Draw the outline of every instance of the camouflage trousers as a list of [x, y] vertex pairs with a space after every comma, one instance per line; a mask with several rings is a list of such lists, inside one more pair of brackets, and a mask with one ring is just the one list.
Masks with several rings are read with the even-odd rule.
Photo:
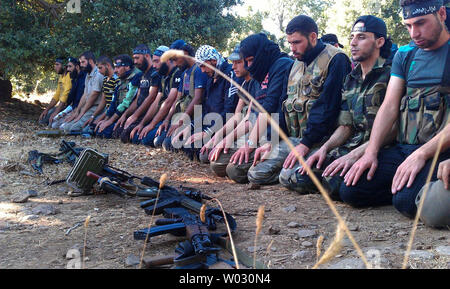
[[[423, 207], [420, 218], [427, 226], [436, 227], [443, 227], [450, 226], [450, 191], [445, 189], [443, 182], [440, 180], [430, 183], [430, 187], [427, 193], [426, 198], [424, 202]], [[416, 206], [418, 207], [423, 194], [427, 184], [421, 190], [416, 198]]]
[[[239, 138], [233, 145], [226, 154], [222, 151], [217, 160], [210, 163], [210, 168], [214, 174], [220, 177], [224, 177], [228, 176], [231, 179], [238, 183], [248, 183], [247, 174], [250, 165], [246, 164], [242, 164], [241, 166], [237, 165], [230, 164], [230, 160], [233, 155], [238, 149], [238, 148], [243, 146], [248, 138], [248, 134]], [[249, 163], [251, 164], [253, 162], [253, 153], [249, 158]], [[241, 170], [244, 169], [245, 173]], [[228, 165], [230, 167], [227, 169]], [[229, 171], [230, 173], [226, 172]], [[251, 158], [251, 163], [250, 162]]]
[[[262, 185], [269, 185], [278, 183], [279, 179], [280, 172], [282, 171], [284, 162], [287, 157], [291, 151], [286, 142], [282, 141], [282, 142], [273, 148], [268, 158], [262, 162], [259, 163], [254, 166], [251, 166], [248, 172], [248, 178], [251, 183]], [[300, 139], [298, 138], [291, 137], [290, 140], [294, 146], [300, 145]], [[288, 170], [293, 171], [294, 169]]]
[[[308, 175], [302, 175], [300, 172], [303, 166], [299, 165], [294, 169], [289, 170], [287, 169], [283, 169], [280, 174], [279, 181], [283, 186], [291, 190], [293, 190], [302, 194], [318, 192], [318, 190]], [[324, 178], [321, 176], [325, 168], [335, 160], [348, 153], [349, 152], [346, 148], [340, 147], [328, 153], [326, 158], [323, 163], [321, 169], [317, 169], [315, 166], [311, 168], [314, 173], [325, 189], [329, 192], [332, 199], [337, 200], [339, 199], [338, 190], [343, 180], [344, 179], [338, 176]], [[310, 156], [316, 152], [319, 148], [315, 148], [305, 157], [305, 161]]]

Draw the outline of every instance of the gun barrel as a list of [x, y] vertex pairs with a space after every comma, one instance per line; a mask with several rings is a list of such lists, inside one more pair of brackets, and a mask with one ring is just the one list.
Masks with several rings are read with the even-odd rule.
[[116, 194], [122, 197], [126, 195], [127, 195], [128, 191], [114, 184], [106, 178], [106, 179], [101, 177], [98, 175], [90, 171], [88, 171], [86, 175], [90, 178], [94, 179], [100, 184], [100, 188], [106, 192]]
[[171, 256], [166, 256], [148, 257], [144, 257], [143, 262], [146, 268], [149, 268], [161, 266], [170, 264], [174, 264], [174, 260], [176, 257], [176, 255], [169, 255]]

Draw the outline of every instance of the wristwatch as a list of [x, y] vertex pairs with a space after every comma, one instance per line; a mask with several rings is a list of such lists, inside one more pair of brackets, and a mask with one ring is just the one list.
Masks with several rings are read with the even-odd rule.
[[248, 139], [247, 143], [250, 147], [254, 146], [254, 145], [253, 141], [249, 140]]

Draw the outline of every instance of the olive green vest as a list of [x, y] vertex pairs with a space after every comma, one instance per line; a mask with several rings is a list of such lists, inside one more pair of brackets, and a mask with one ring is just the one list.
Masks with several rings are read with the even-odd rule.
[[158, 104], [158, 107], [161, 107], [162, 103], [167, 99], [168, 95], [165, 94], [166, 88], [168, 85], [169, 87], [169, 93], [172, 88], [173, 88], [172, 86], [174, 78], [177, 73], [177, 71], [180, 69], [177, 67], [173, 67], [174, 70], [170, 78], [166, 77], [162, 77], [161, 84], [161, 85], [162, 96]]
[[402, 97], [400, 107], [399, 134], [398, 132], [397, 141], [404, 144], [423, 144], [427, 142], [431, 139], [443, 129], [448, 121], [450, 108], [450, 50], [449, 50], [444, 68], [443, 79], [441, 85], [437, 85], [433, 86], [416, 88], [410, 87], [406, 83], [406, 94]]
[[311, 108], [322, 92], [323, 85], [328, 75], [328, 67], [334, 56], [340, 53], [344, 53], [343, 51], [327, 43], [325, 48], [314, 60], [308, 67], [303, 61], [295, 60], [289, 76], [287, 92], [287, 98], [283, 103], [283, 110], [285, 114], [285, 118], [289, 136], [292, 137], [302, 137], [303, 132], [306, 128], [307, 121]]
[[124, 80], [120, 79], [117, 90], [117, 105], [121, 104], [122, 102], [125, 98], [129, 90], [129, 85], [132, 79], [136, 74], [140, 72], [141, 71], [136, 68], [135, 67], [128, 77]]
[[183, 89], [183, 92], [181, 97], [177, 100], [176, 105], [176, 113], [185, 112], [190, 103], [193, 99], [195, 95], [194, 77], [196, 69], [198, 68], [197, 64], [194, 64], [193, 68], [190, 74], [190, 83], [189, 94], [187, 95], [184, 94], [184, 85], [186, 81], [187, 75], [186, 73], [184, 76], [182, 85]]

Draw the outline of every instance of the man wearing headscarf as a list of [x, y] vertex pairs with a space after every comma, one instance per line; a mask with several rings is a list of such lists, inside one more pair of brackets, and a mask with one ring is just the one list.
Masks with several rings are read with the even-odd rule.
[[[242, 83], [242, 79], [236, 79], [232, 67], [213, 46], [205, 45], [199, 47], [196, 53], [196, 58], [203, 73], [208, 75], [204, 98], [202, 102], [202, 111], [201, 115], [194, 115], [194, 119], [190, 127], [185, 129], [173, 138], [172, 142], [179, 142], [180, 136], [183, 135], [182, 143], [186, 142], [182, 150], [192, 158], [197, 157], [202, 163], [208, 163], [208, 154], [199, 154], [200, 149], [203, 145], [202, 140], [205, 139], [205, 143], [213, 136], [215, 132], [221, 128], [226, 121], [226, 115], [234, 113], [238, 99], [236, 87], [233, 85], [211, 68], [205, 65], [205, 63], [217, 69], [234, 80], [238, 82], [238, 84]], [[186, 141], [185, 136], [192, 133], [196, 133]]]
[[[280, 113], [282, 103], [286, 96], [286, 87], [288, 75], [293, 62], [286, 54], [281, 52], [278, 45], [272, 41], [268, 39], [264, 33], [260, 33], [249, 36], [240, 43], [240, 52], [244, 61], [244, 67], [250, 73], [251, 77], [261, 84], [261, 89], [255, 97], [255, 98], [269, 114]], [[227, 172], [230, 178], [238, 182], [245, 181], [248, 170], [252, 163], [253, 153], [256, 148], [261, 136], [265, 131], [261, 132], [259, 128], [267, 123], [267, 117], [262, 114], [258, 115], [257, 123], [251, 131], [249, 139], [245, 145], [237, 150], [230, 159], [230, 164], [227, 168]], [[283, 121], [281, 118], [281, 125], [283, 128]], [[274, 120], [279, 122], [279, 119]]]

